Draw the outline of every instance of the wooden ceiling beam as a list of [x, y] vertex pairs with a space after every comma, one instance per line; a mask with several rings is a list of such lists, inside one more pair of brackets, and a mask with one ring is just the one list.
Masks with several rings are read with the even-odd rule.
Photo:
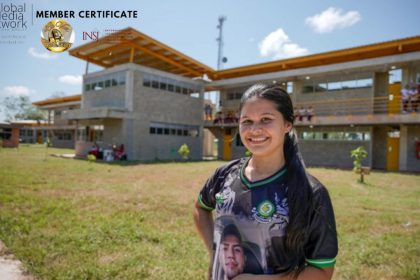
[[180, 63], [173, 60], [161, 54], [159, 54], [146, 48], [140, 46], [133, 43], [131, 43], [133, 47], [134, 47], [148, 54], [164, 61], [175, 66], [185, 70], [185, 71], [189, 72], [194, 75], [199, 76], [203, 75], [200, 72], [192, 70], [191, 68], [185, 66]]

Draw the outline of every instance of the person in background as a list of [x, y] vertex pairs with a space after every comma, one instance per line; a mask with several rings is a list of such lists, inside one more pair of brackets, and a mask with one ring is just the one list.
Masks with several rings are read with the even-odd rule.
[[410, 100], [410, 96], [409, 92], [410, 92], [409, 86], [407, 83], [401, 90], [401, 97], [403, 109], [402, 113], [406, 113], [408, 109], [408, 105]]

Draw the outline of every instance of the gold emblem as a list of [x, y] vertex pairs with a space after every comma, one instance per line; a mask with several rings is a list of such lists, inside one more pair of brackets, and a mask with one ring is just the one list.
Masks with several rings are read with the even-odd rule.
[[55, 52], [61, 52], [65, 51], [71, 47], [74, 41], [74, 37], [75, 37], [73, 29], [70, 24], [63, 20], [52, 20], [45, 25], [42, 30], [41, 35], [41, 41], [44, 47], [50, 51]]

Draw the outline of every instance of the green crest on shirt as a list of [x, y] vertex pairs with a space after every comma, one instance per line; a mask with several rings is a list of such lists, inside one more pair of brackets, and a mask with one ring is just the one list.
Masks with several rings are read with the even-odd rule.
[[261, 202], [257, 208], [258, 213], [261, 217], [266, 218], [268, 218], [272, 216], [275, 211], [275, 206], [270, 201], [266, 200], [266, 201]]

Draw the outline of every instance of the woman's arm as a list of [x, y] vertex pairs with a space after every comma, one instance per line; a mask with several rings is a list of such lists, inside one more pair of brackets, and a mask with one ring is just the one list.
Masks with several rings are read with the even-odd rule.
[[205, 210], [200, 206], [198, 202], [196, 202], [194, 209], [193, 215], [195, 224], [201, 237], [204, 242], [207, 249], [210, 254], [211, 255], [213, 251], [213, 239], [214, 223], [213, 219], [212, 212]]
[[329, 280], [332, 278], [334, 267], [322, 268], [322, 269], [311, 266], [307, 266], [298, 276], [299, 277], [295, 278], [291, 275], [280, 274], [272, 275], [264, 275], [244, 274], [240, 274], [232, 280]]

